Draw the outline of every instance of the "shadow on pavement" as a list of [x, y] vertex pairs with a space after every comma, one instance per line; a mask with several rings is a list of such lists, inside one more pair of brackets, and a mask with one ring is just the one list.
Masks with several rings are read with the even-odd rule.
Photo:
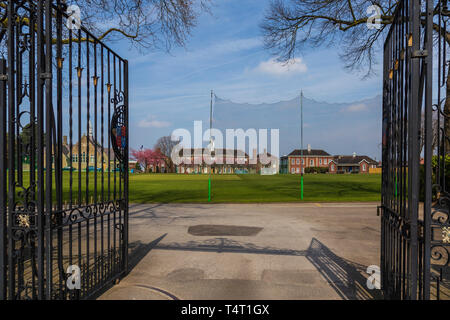
[[361, 300], [382, 299], [380, 290], [371, 290], [367, 289], [367, 278], [363, 275], [366, 274], [367, 267], [347, 260], [338, 256], [317, 239], [313, 238], [307, 251], [306, 257], [316, 268], [328, 282], [342, 299], [351, 300]]
[[153, 241], [147, 244], [142, 243], [141, 241], [137, 241], [129, 244], [129, 250], [132, 250], [129, 254], [129, 271], [130, 273], [142, 259], [164, 239], [167, 235], [167, 233]]
[[132, 254], [135, 257], [130, 258], [130, 270], [136, 266], [152, 249], [159, 250], [191, 251], [206, 252], [229, 253], [241, 253], [271, 255], [302, 256], [306, 257], [342, 299], [351, 300], [363, 300], [380, 299], [382, 298], [380, 290], [369, 290], [366, 285], [367, 281], [366, 266], [356, 263], [350, 261], [338, 256], [316, 238], [312, 238], [311, 242], [307, 250], [301, 250], [283, 249], [266, 246], [259, 246], [252, 243], [239, 242], [239, 241], [226, 238], [216, 238], [199, 241], [191, 241], [184, 243], [177, 243], [159, 244], [162, 239], [166, 236], [166, 234], [161, 237], [148, 244], [135, 243], [136, 246]]
[[172, 243], [159, 245], [154, 249], [163, 250], [192, 251], [225, 253], [241, 253], [258, 254], [277, 255], [300, 256], [305, 256], [306, 251], [302, 251], [287, 249], [280, 249], [266, 246], [266, 247], [259, 246], [252, 243], [245, 243], [226, 238], [215, 238], [202, 241], [191, 241], [184, 243]]

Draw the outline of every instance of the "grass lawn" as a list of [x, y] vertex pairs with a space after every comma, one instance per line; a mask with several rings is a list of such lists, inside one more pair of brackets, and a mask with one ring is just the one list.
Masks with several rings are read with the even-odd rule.
[[[300, 201], [300, 177], [293, 175], [262, 176], [258, 175], [214, 175], [212, 179], [212, 202], [291, 202]], [[144, 174], [130, 175], [130, 203], [172, 202], [176, 203], [197, 202], [208, 202], [208, 175]], [[304, 176], [304, 202], [336, 202], [359, 201], [380, 201], [381, 183], [381, 175], [311, 175]]]
[[[232, 202], [242, 203], [249, 202], [291, 202], [300, 201], [300, 177], [295, 175], [279, 175], [271, 176], [249, 175], [213, 175], [212, 180], [212, 201], [217, 203]], [[208, 175], [160, 174], [130, 174], [130, 182], [129, 199], [130, 203], [195, 203], [208, 201]], [[312, 174], [304, 176], [304, 202], [321, 202], [380, 201], [381, 175], [345, 175]], [[69, 172], [64, 172], [63, 177], [64, 190], [63, 195], [65, 201], [69, 199]], [[74, 171], [72, 195], [75, 202], [78, 195], [78, 173]], [[90, 172], [89, 177], [89, 201], [92, 201], [94, 186], [94, 173]], [[86, 190], [85, 186], [86, 180], [86, 173], [82, 172], [81, 191], [82, 201], [85, 201]], [[24, 185], [29, 186], [29, 174], [24, 172]], [[101, 177], [98, 173], [98, 196], [100, 200], [101, 182]], [[107, 183], [107, 174], [105, 174], [104, 188], [106, 197]], [[111, 192], [113, 192], [113, 180], [111, 180]], [[55, 188], [52, 199], [55, 200]], [[117, 184], [116, 191], [120, 190]]]

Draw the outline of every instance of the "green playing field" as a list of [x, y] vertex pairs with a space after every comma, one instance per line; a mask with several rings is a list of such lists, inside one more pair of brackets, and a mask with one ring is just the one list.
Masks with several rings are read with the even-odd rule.
[[[291, 202], [300, 201], [300, 177], [296, 175], [276, 175], [272, 176], [250, 175], [212, 175], [212, 202]], [[208, 202], [208, 175], [162, 174], [130, 174], [130, 182], [129, 199], [130, 203], [175, 203]], [[380, 201], [381, 175], [357, 175], [308, 174], [304, 178], [304, 202], [345, 202]], [[69, 172], [64, 172], [63, 176], [64, 196], [64, 203], [70, 199], [69, 186]], [[76, 202], [78, 194], [78, 172], [73, 172], [72, 197]], [[81, 191], [82, 202], [85, 202], [86, 192], [86, 173], [82, 172], [81, 177]], [[94, 175], [92, 171], [89, 175], [89, 197], [91, 202], [94, 192]], [[97, 194], [99, 201], [101, 198], [101, 173], [97, 173]], [[104, 181], [104, 195], [106, 200], [108, 185], [107, 175], [105, 172]], [[24, 173], [24, 185], [28, 186], [28, 174]], [[112, 194], [114, 187], [111, 179], [110, 189]], [[115, 191], [119, 190], [118, 184]], [[16, 187], [16, 192], [20, 191]]]
[[[300, 201], [300, 177], [295, 175], [279, 175], [271, 176], [249, 175], [214, 175], [212, 179], [212, 202], [285, 202]], [[130, 202], [140, 203], [163, 202], [208, 202], [208, 175], [189, 175], [161, 174], [157, 175], [145, 174], [141, 175], [130, 175]], [[304, 176], [304, 202], [311, 202], [380, 201], [381, 175], [316, 175], [312, 174]]]

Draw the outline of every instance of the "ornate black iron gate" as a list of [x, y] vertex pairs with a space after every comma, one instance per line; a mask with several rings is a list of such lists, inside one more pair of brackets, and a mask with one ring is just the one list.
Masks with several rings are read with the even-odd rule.
[[[445, 1], [404, 0], [399, 2], [393, 23], [386, 40], [384, 48], [383, 107], [383, 156], [382, 201], [381, 278], [382, 289], [387, 299], [432, 299], [449, 298], [449, 255], [450, 251], [449, 236], [449, 191], [446, 185], [450, 176], [446, 165], [450, 164], [449, 157], [449, 138], [446, 134], [450, 119], [445, 107], [447, 96], [442, 94], [442, 89], [446, 84], [448, 68], [446, 49], [448, 45], [442, 34], [446, 29], [446, 22], [449, 15]], [[437, 59], [438, 76], [433, 75], [433, 61]], [[438, 41], [433, 43], [433, 32]], [[437, 86], [437, 94], [432, 95]], [[435, 86], [438, 78], [439, 85]]]
[[0, 59], [0, 299], [72, 299], [89, 298], [127, 271], [128, 243], [128, 63], [78, 23], [61, 0], [12, 0], [0, 2], [0, 49], [4, 59]]

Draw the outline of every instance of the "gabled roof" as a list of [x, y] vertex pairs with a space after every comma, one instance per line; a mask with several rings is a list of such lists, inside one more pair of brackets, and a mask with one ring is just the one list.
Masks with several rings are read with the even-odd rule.
[[[195, 155], [196, 152], [203, 155], [206, 152], [204, 151], [208, 152], [210, 151], [205, 149], [207, 148], [198, 149], [200, 148], [194, 149], [188, 148], [184, 148], [179, 151], [179, 155], [180, 157], [184, 156]], [[214, 150], [216, 155], [220, 154], [220, 151], [224, 157], [225, 155], [226, 157], [227, 151], [235, 152], [234, 153], [234, 157], [248, 157], [248, 154], [244, 152], [241, 150], [219, 149], [215, 148], [217, 149]]]
[[334, 156], [333, 160], [336, 164], [343, 165], [356, 165], [365, 160], [369, 165], [377, 165], [378, 163], [371, 158], [367, 156], [363, 155], [362, 156], [344, 155], [336, 155], [338, 156]]
[[[330, 154], [323, 150], [319, 149], [313, 149], [307, 150], [309, 149], [304, 149], [303, 152], [303, 156], [330, 156]], [[293, 151], [287, 156], [301, 156], [302, 152], [302, 150], [301, 149], [297, 149]]]
[[[82, 135], [81, 140], [81, 141], [86, 140], [90, 142], [93, 146], [94, 147], [89, 149], [90, 153], [92, 156], [95, 152], [95, 145], [97, 148], [97, 152], [101, 153], [102, 149], [102, 145], [98, 142], [92, 137], [87, 137], [86, 135]], [[105, 154], [105, 158], [109, 157], [110, 161], [114, 161], [115, 157], [115, 153], [113, 149], [114, 148], [107, 148], [108, 142], [107, 137], [105, 143], [106, 146], [103, 147], [103, 151]], [[70, 155], [70, 144], [66, 143], [63, 143], [63, 148], [62, 150], [65, 155], [68, 156]], [[72, 150], [74, 150], [76, 155], [79, 149], [79, 141], [72, 143]]]

